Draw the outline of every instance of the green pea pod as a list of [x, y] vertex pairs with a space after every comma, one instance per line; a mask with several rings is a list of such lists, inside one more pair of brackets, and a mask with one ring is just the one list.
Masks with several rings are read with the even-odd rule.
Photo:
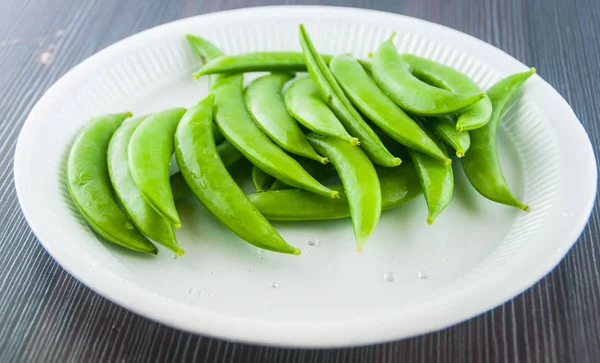
[[215, 121], [226, 139], [231, 143], [251, 162], [265, 172], [281, 180], [290, 185], [335, 198], [338, 193], [327, 188], [319, 183], [300, 166], [297, 161], [288, 155], [268, 138], [255, 123], [248, 112], [244, 103], [242, 88], [243, 75], [237, 74], [221, 78], [212, 88], [215, 96]]
[[484, 127], [470, 131], [471, 143], [470, 151], [461, 159], [463, 168], [469, 181], [480, 194], [493, 201], [522, 209], [529, 210], [528, 206], [520, 202], [512, 193], [506, 182], [497, 152], [497, 131], [501, 117], [508, 103], [521, 87], [525, 81], [535, 73], [535, 67], [528, 71], [511, 75], [501, 80], [488, 89], [487, 94], [492, 103], [493, 112], [489, 122]]
[[360, 148], [353, 147], [347, 143], [335, 138], [309, 134], [308, 138], [317, 151], [328, 157], [335, 168], [343, 184], [348, 199], [357, 247], [357, 251], [361, 251], [378, 223], [381, 212], [381, 190], [378, 176], [372, 163]]
[[[234, 166], [238, 166], [238, 162], [244, 160], [242, 155], [232, 144], [225, 140], [216, 147], [221, 160], [225, 166], [229, 171]], [[173, 197], [175, 202], [191, 192], [183, 177], [179, 171], [170, 176], [171, 189], [173, 193]]]
[[359, 140], [349, 135], [333, 112], [329, 108], [321, 98], [318, 90], [310, 77], [304, 77], [294, 80], [284, 93], [284, 97], [285, 105], [292, 116], [301, 124], [314, 133], [325, 136], [335, 137], [355, 145], [359, 144]]
[[462, 158], [470, 147], [470, 137], [468, 132], [466, 131], [461, 132], [456, 129], [456, 116], [439, 116], [428, 121], [427, 124], [445, 144], [453, 148], [456, 152], [456, 157]]
[[[451, 200], [454, 188], [454, 179], [452, 166], [442, 163], [437, 160], [417, 151], [408, 149], [408, 152], [412, 160], [419, 179], [428, 208], [428, 212], [427, 223], [432, 224], [442, 211], [447, 207]], [[429, 135], [438, 145], [443, 152], [446, 153], [446, 149], [443, 143], [430, 131], [425, 128]]]
[[[299, 159], [298, 161], [305, 170], [317, 180], [319, 181], [336, 176], [337, 174], [334, 168], [329, 164], [325, 165], [306, 159]], [[292, 189], [293, 187], [288, 185], [277, 179], [273, 183], [269, 190], [270, 191], [288, 189]]]
[[248, 111], [264, 132], [279, 146], [290, 153], [305, 157], [323, 163], [327, 163], [327, 159], [317, 153], [308, 142], [304, 134], [296, 122], [290, 115], [286, 109], [281, 92], [284, 86], [289, 80], [293, 78], [292, 74], [276, 73], [261, 77], [251, 82], [247, 87], [245, 91], [245, 100]]
[[256, 192], [263, 192], [269, 189], [274, 182], [275, 178], [259, 169], [258, 167], [254, 166], [252, 168], [252, 180], [256, 190]]
[[331, 62], [331, 70], [341, 86], [355, 106], [388, 135], [398, 142], [412, 149], [418, 150], [450, 165], [451, 161], [436, 144], [419, 126], [416, 122], [412, 119], [381, 91], [352, 55], [337, 55]]
[[224, 225], [241, 238], [249, 243], [261, 248], [277, 252], [300, 255], [300, 249], [289, 245], [283, 239], [247, 198], [228, 172], [220, 158], [214, 140], [211, 129], [213, 102], [214, 96], [211, 94], [185, 114], [178, 126], [175, 134], [176, 152], [176, 159], [184, 179], [200, 202]]
[[381, 89], [398, 105], [408, 112], [419, 115], [432, 116], [456, 113], [467, 109], [486, 96], [480, 92], [470, 93], [465, 95], [453, 93], [426, 83], [419, 79], [415, 74], [411, 73], [411, 69], [398, 53], [392, 37], [380, 46], [373, 56], [372, 61], [372, 76]]
[[156, 247], [141, 234], [131, 223], [126, 215], [119, 207], [114, 199], [107, 164], [107, 152], [110, 140], [112, 136], [124, 119], [130, 117], [132, 113], [123, 113], [101, 116], [93, 119], [81, 129], [74, 142], [69, 153], [67, 170], [68, 188], [74, 203], [86, 221], [94, 231], [107, 240], [132, 250], [154, 254], [158, 254]]
[[[482, 92], [477, 84], [467, 76], [459, 71], [451, 67], [423, 58], [410, 54], [403, 54], [402, 60], [407, 63], [410, 68], [412, 73], [418, 78], [427, 82], [432, 85], [449, 91], [458, 94], [473, 94]], [[490, 119], [492, 112], [492, 104], [487, 96], [459, 114], [456, 124], [457, 131], [467, 131], [479, 128], [486, 124]]]
[[[350, 216], [349, 202], [342, 186], [338, 185], [330, 188], [340, 191], [340, 199], [335, 200], [296, 189], [280, 190], [254, 194], [247, 196], [250, 200], [267, 219], [275, 221], [288, 221], [321, 220], [345, 218]], [[382, 210], [392, 209], [413, 200], [422, 194], [421, 187], [413, 166], [409, 162], [395, 168], [376, 168], [380, 183], [382, 200]]]
[[133, 134], [136, 129], [148, 116], [143, 116], [124, 121], [113, 135], [110, 142], [108, 150], [108, 167], [110, 178], [116, 195], [135, 226], [144, 234], [153, 240], [168, 248], [180, 256], [184, 254], [184, 250], [180, 246], [177, 241], [171, 225], [159, 214], [155, 210], [146, 200], [134, 181], [130, 170], [128, 156], [128, 145]]
[[128, 147], [128, 156], [131, 173], [136, 184], [143, 195], [152, 207], [164, 218], [177, 228], [181, 228], [181, 222], [174, 204], [169, 182], [169, 167], [174, 148], [173, 138], [178, 122], [186, 111], [182, 108], [174, 108], [155, 113], [144, 119], [136, 129], [131, 137]]
[[309, 73], [321, 95], [322, 99], [327, 102], [350, 135], [357, 138], [361, 142], [361, 147], [373, 162], [379, 165], [389, 167], [398, 166], [401, 162], [399, 158], [393, 156], [385, 147], [379, 138], [364, 120], [345, 95], [328, 67], [316, 50], [302, 23], [300, 26], [300, 41], [303, 51], [307, 68]]
[[[201, 68], [194, 76], [196, 78], [206, 75], [228, 73], [228, 74], [237, 73], [260, 72], [306, 72], [307, 68], [305, 62], [303, 52], [295, 52], [285, 51], [283, 52], [253, 52], [236, 55], [221, 56], [210, 61]], [[330, 55], [321, 55], [324, 61], [328, 64], [333, 56]], [[370, 68], [369, 62], [362, 60], [358, 60], [366, 69]]]

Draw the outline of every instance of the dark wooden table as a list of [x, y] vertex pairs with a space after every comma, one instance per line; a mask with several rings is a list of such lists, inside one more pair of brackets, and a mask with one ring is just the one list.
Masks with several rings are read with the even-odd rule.
[[[274, 0], [153, 1], [133, 0], [0, 0], [0, 362], [171, 362], [190, 361], [213, 362], [502, 362], [600, 362], [600, 223], [597, 202], [589, 225], [562, 263], [547, 277], [517, 298], [481, 316], [437, 333], [382, 345], [336, 350], [303, 350], [268, 348], [233, 343], [185, 333], [142, 318], [106, 300], [79, 283], [54, 262], [37, 241], [20, 211], [12, 180], [12, 160], [18, 134], [30, 110], [47, 89], [68, 70], [94, 53], [123, 38], [159, 24], [199, 14], [241, 7], [280, 4]], [[528, 65], [536, 66], [539, 74], [557, 89], [571, 105], [591, 137], [597, 155], [600, 142], [600, 0], [453, 0], [332, 0], [305, 2], [377, 9], [414, 16], [453, 27], [499, 47]], [[287, 4], [303, 1], [283, 1]]]

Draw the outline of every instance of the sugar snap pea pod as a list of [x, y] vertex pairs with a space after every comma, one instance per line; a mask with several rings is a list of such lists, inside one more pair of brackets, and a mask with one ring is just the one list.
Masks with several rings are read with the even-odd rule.
[[372, 76], [381, 89], [398, 105], [409, 113], [427, 116], [441, 115], [460, 112], [470, 107], [486, 96], [481, 91], [464, 95], [451, 92], [431, 85], [420, 80], [411, 70], [410, 66], [404, 61], [394, 45], [393, 36], [379, 47], [372, 57]]
[[116, 195], [135, 226], [144, 234], [153, 240], [168, 248], [180, 256], [184, 254], [184, 250], [180, 246], [177, 241], [171, 224], [155, 211], [155, 210], [146, 200], [134, 181], [130, 170], [128, 156], [128, 144], [135, 130], [148, 115], [135, 118], [124, 121], [113, 135], [110, 142], [108, 150], [108, 168], [111, 181]]
[[300, 249], [287, 244], [283, 239], [247, 198], [240, 188], [229, 174], [219, 156], [210, 125], [212, 121], [213, 103], [214, 96], [211, 94], [187, 112], [183, 117], [177, 128], [175, 135], [176, 151], [176, 159], [184, 179], [200, 202], [222, 223], [233, 232], [249, 243], [261, 248], [277, 252], [300, 255]]
[[260, 127], [273, 141], [283, 149], [291, 153], [321, 162], [326, 163], [327, 159], [317, 153], [308, 142], [304, 134], [296, 122], [290, 115], [286, 109], [281, 92], [285, 83], [292, 79], [294, 75], [283, 73], [274, 73], [259, 78], [251, 82], [247, 87], [245, 91], [245, 98], [246, 106], [249, 112]]
[[[411, 157], [423, 191], [428, 208], [427, 223], [432, 224], [442, 211], [447, 207], [451, 200], [454, 188], [454, 179], [452, 166], [442, 163], [437, 160], [417, 151], [408, 149], [408, 152]], [[425, 125], [425, 129], [433, 140], [437, 143], [441, 150], [446, 154], [446, 149], [442, 141], [435, 136]]]
[[259, 169], [258, 167], [254, 166], [252, 168], [252, 180], [256, 190], [256, 192], [263, 192], [269, 189], [274, 182], [275, 178]]
[[251, 162], [262, 170], [290, 185], [335, 198], [338, 193], [327, 188], [318, 182], [303, 169], [297, 161], [287, 154], [265, 135], [252, 119], [245, 106], [242, 88], [243, 74], [234, 74], [222, 78], [215, 83], [213, 90], [215, 97], [215, 121], [226, 139], [231, 143]]
[[345, 95], [328, 67], [316, 50], [310, 38], [303, 25], [301, 23], [300, 28], [300, 41], [305, 58], [307, 69], [323, 100], [327, 102], [350, 135], [357, 138], [361, 142], [361, 147], [373, 162], [379, 165], [389, 167], [398, 166], [401, 162], [399, 158], [393, 156], [385, 147], [379, 138], [364, 120]]
[[93, 119], [81, 129], [74, 142], [69, 153], [67, 170], [68, 188], [74, 203], [86, 221], [94, 231], [107, 240], [132, 250], [154, 254], [158, 253], [157, 248], [139, 232], [120, 208], [114, 199], [107, 164], [107, 151], [111, 137], [125, 118], [130, 117], [131, 113], [104, 115]]
[[[232, 144], [225, 140], [220, 143], [217, 148], [220, 158], [224, 165], [229, 170], [234, 167], [238, 166], [239, 162], [245, 158], [242, 155]], [[170, 176], [170, 182], [174, 200], [176, 201], [191, 192], [183, 177], [179, 171]]]
[[182, 108], [173, 108], [155, 113], [144, 119], [136, 129], [131, 137], [128, 147], [128, 156], [131, 173], [136, 184], [143, 195], [152, 207], [164, 218], [177, 228], [182, 226], [174, 202], [169, 182], [169, 167], [174, 148], [173, 138], [178, 122], [186, 111]]
[[[268, 220], [280, 221], [324, 220], [350, 217], [350, 210], [347, 197], [342, 186], [338, 185], [330, 188], [340, 191], [340, 199], [333, 200], [329, 198], [317, 195], [298, 189], [292, 189], [272, 191], [248, 195], [248, 198]], [[409, 163], [404, 163], [398, 167], [392, 168], [376, 167], [381, 187], [382, 203], [382, 209], [386, 210], [394, 208], [413, 200], [422, 194], [421, 187], [413, 166]]]
[[308, 138], [317, 151], [328, 157], [335, 168], [345, 189], [349, 204], [357, 247], [360, 252], [378, 223], [381, 212], [381, 189], [377, 174], [373, 165], [364, 152], [359, 148], [354, 147], [336, 138], [309, 134]]
[[468, 131], [463, 131], [461, 132], [456, 129], [456, 116], [446, 115], [448, 116], [438, 116], [427, 121], [427, 126], [430, 127], [445, 144], [453, 148], [456, 152], [456, 156], [460, 158], [464, 156], [470, 146], [470, 137]]
[[[229, 73], [268, 72], [306, 72], [307, 68], [305, 62], [303, 52], [296, 52], [285, 51], [281, 52], [253, 52], [235, 55], [227, 55], [216, 58], [210, 61], [201, 68], [194, 76], [198, 78], [204, 75], [214, 74]], [[325, 63], [329, 64], [332, 55], [321, 55]], [[368, 69], [370, 66], [369, 61], [359, 60], [364, 67]]]
[[326, 103], [322, 100], [318, 90], [310, 77], [305, 77], [294, 80], [284, 93], [284, 98], [285, 104], [288, 110], [298, 122], [316, 134], [335, 137], [355, 145], [359, 143], [358, 139], [349, 135], [333, 112], [329, 108]]
[[521, 87], [525, 81], [535, 73], [535, 67], [528, 71], [511, 75], [499, 81], [486, 91], [492, 103], [493, 112], [489, 122], [484, 126], [470, 132], [471, 144], [469, 152], [461, 159], [463, 168], [469, 181], [480, 194], [493, 201], [522, 209], [529, 210], [528, 206], [520, 202], [513, 194], [508, 186], [504, 176], [497, 151], [497, 131], [501, 117], [508, 103]]
[[[402, 54], [402, 60], [407, 63], [410, 68], [412, 73], [418, 78], [432, 85], [449, 91], [458, 94], [473, 94], [482, 92], [477, 84], [467, 76], [454, 68], [423, 58], [410, 54]], [[476, 103], [459, 114], [456, 124], [456, 129], [460, 131], [468, 131], [484, 126], [489, 120], [492, 113], [492, 104], [487, 96]]]
[[358, 109], [387, 134], [398, 142], [412, 149], [418, 150], [450, 165], [451, 161], [436, 144], [419, 126], [416, 122], [412, 119], [381, 91], [359, 64], [354, 57], [348, 54], [335, 56], [330, 63], [331, 70], [345, 92]]
[[[308, 159], [299, 159], [298, 161], [303, 168], [318, 181], [323, 181], [323, 180], [337, 175], [335, 168], [329, 164], [325, 165], [318, 163]], [[276, 190], [289, 189], [294, 188], [290, 186], [277, 179], [273, 183], [269, 190], [271, 191]]]

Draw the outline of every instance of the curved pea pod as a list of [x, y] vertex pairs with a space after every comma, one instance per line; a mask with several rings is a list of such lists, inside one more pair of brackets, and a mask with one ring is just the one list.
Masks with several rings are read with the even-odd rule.
[[357, 247], [360, 253], [378, 222], [381, 212], [381, 189], [377, 174], [373, 165], [364, 152], [359, 148], [353, 147], [347, 143], [335, 138], [309, 134], [308, 138], [317, 151], [328, 157], [335, 168], [345, 189], [349, 204]]
[[435, 118], [429, 119], [426, 126], [430, 127], [445, 144], [453, 148], [456, 152], [456, 157], [462, 158], [466, 153], [470, 146], [470, 134], [466, 131], [459, 132], [456, 128], [456, 117], [452, 116], [441, 116]]
[[172, 225], [159, 214], [155, 210], [146, 200], [134, 181], [130, 170], [128, 156], [128, 145], [133, 134], [136, 129], [148, 116], [143, 116], [124, 121], [113, 135], [108, 148], [108, 168], [111, 181], [116, 195], [135, 226], [144, 234], [153, 240], [168, 248], [180, 256], [184, 254], [184, 251], [177, 242]]
[[181, 228], [181, 222], [175, 206], [169, 181], [169, 170], [171, 158], [174, 150], [174, 134], [179, 121], [186, 111], [182, 108], [172, 108], [150, 115], [135, 129], [128, 146], [128, 156], [131, 173], [136, 184], [146, 200], [159, 214], [177, 228]]
[[[430, 84], [457, 94], [470, 94], [481, 93], [481, 90], [477, 84], [467, 76], [454, 68], [423, 58], [410, 54], [402, 54], [402, 60], [407, 63], [410, 68], [412, 73], [418, 78], [424, 80]], [[492, 104], [488, 97], [486, 96], [472, 106], [461, 112], [458, 116], [456, 123], [456, 129], [459, 131], [467, 131], [479, 128], [486, 124], [490, 119], [492, 112]]]
[[464, 95], [451, 92], [431, 85], [421, 80], [411, 72], [410, 66], [404, 61], [394, 45], [393, 36], [379, 47], [372, 57], [372, 74], [374, 79], [379, 86], [395, 103], [408, 112], [419, 115], [428, 116], [442, 115], [460, 112], [470, 107], [486, 96], [482, 92], [476, 92]]
[[361, 147], [373, 162], [379, 165], [389, 167], [398, 166], [401, 162], [399, 158], [393, 156], [385, 147], [379, 138], [364, 120], [346, 96], [328, 67], [316, 50], [302, 23], [300, 26], [300, 41], [303, 51], [308, 71], [323, 100], [327, 102], [350, 135], [357, 138], [361, 142]]
[[[430, 225], [449, 204], [453, 195], [454, 185], [454, 178], [452, 166], [443, 163], [417, 151], [408, 149], [408, 152], [411, 157], [423, 191], [428, 208], [428, 214], [427, 221]], [[435, 141], [445, 154], [446, 149], [443, 143], [430, 131], [426, 129], [431, 138]]]
[[521, 87], [525, 81], [535, 73], [535, 67], [528, 71], [511, 75], [499, 81], [488, 90], [487, 94], [492, 103], [493, 112], [489, 122], [485, 126], [470, 132], [471, 142], [470, 152], [461, 159], [463, 168], [469, 181], [480, 194], [493, 201], [522, 209], [529, 210], [528, 206], [520, 202], [513, 194], [508, 186], [503, 173], [497, 151], [497, 130], [502, 115], [508, 103]]
[[83, 217], [93, 230], [105, 239], [114, 243], [135, 251], [157, 254], [158, 251], [155, 246], [142, 235], [131, 223], [126, 215], [119, 207], [114, 199], [107, 164], [107, 151], [111, 137], [125, 118], [130, 117], [131, 113], [104, 115], [93, 119], [81, 129], [72, 146], [69, 154], [67, 170], [68, 188], [73, 201]]
[[335, 198], [338, 193], [327, 188], [319, 183], [299, 165], [297, 161], [287, 154], [265, 135], [252, 119], [245, 106], [242, 89], [243, 76], [237, 74], [221, 78], [213, 87], [213, 93], [215, 97], [215, 122], [227, 140], [232, 144], [251, 162], [265, 172], [290, 185]]
[[[337, 176], [336, 169], [329, 164], [324, 165], [307, 159], [299, 159], [298, 161], [303, 168], [312, 176], [317, 180], [321, 182], [326, 179]], [[294, 188], [286, 184], [277, 179], [273, 183], [269, 189], [269, 191], [288, 189]]]
[[256, 192], [263, 192], [269, 189], [274, 182], [275, 178], [264, 172], [254, 165], [252, 168], [252, 180], [256, 190]]
[[261, 248], [277, 252], [300, 255], [300, 249], [287, 244], [283, 239], [247, 198], [228, 172], [220, 158], [215, 144], [210, 125], [212, 121], [213, 95], [210, 95], [186, 113], [178, 126], [175, 136], [177, 163], [186, 182], [199, 201], [223, 224], [242, 239], [251, 244]]
[[418, 124], [403, 111], [382, 91], [381, 91], [352, 55], [339, 55], [334, 57], [331, 63], [331, 69], [342, 88], [359, 110], [388, 135], [398, 142], [412, 149], [418, 150], [450, 165], [451, 161], [428, 135], [420, 128]]
[[294, 80], [284, 93], [284, 101], [288, 111], [301, 124], [314, 133], [325, 136], [335, 137], [355, 145], [360, 142], [357, 138], [350, 136], [338, 119], [321, 98], [318, 90], [310, 77], [305, 77]]
[[[349, 202], [342, 185], [330, 187], [340, 192], [340, 199], [335, 200], [297, 189], [271, 191], [249, 195], [248, 198], [268, 220], [279, 221], [325, 220], [332, 219], [345, 218], [350, 216]], [[411, 163], [405, 163], [400, 166], [393, 168], [386, 168], [376, 167], [381, 187], [382, 210], [392, 209], [413, 200], [422, 194], [421, 186]]]
[[276, 73], [261, 77], [253, 81], [246, 87], [245, 94], [245, 100], [248, 111], [259, 126], [275, 143], [283, 149], [293, 154], [305, 157], [323, 163], [327, 163], [327, 159], [317, 153], [308, 142], [304, 134], [296, 122], [290, 115], [287, 110], [281, 92], [285, 84], [294, 77], [290, 74]]
[[[217, 149], [219, 156], [225, 167], [229, 170], [234, 166], [238, 166], [238, 162], [239, 162], [245, 159], [242, 155], [232, 144], [225, 140], [218, 145], [217, 144]], [[179, 171], [170, 176], [170, 184], [175, 202], [191, 192], [183, 177]]]
[[[216, 58], [210, 61], [201, 68], [194, 76], [198, 78], [204, 75], [228, 73], [230, 74], [237, 73], [260, 72], [306, 72], [307, 70], [303, 53], [286, 51], [280, 52], [253, 52], [235, 55], [227, 55]], [[328, 64], [333, 56], [321, 54], [324, 62]], [[364, 67], [368, 69], [370, 66], [369, 62], [363, 60], [359, 60]]]

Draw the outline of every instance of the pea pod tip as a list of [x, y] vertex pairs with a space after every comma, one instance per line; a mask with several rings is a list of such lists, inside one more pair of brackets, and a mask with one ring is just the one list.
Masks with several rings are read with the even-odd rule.
[[428, 216], [426, 219], [427, 223], [430, 225], [432, 225], [434, 222], [434, 218], [432, 216]]
[[175, 253], [177, 257], [180, 257], [184, 255], [185, 253], [186, 252], [182, 249], [180, 248], [176, 250]]
[[[444, 163], [446, 166], [450, 166], [452, 163], [452, 159], [448, 158], [446, 159], [445, 159]], [[463, 155], [464, 157], [464, 154]]]
[[520, 202], [519, 207], [519, 208], [523, 210], [524, 211], [528, 212], [530, 209], [530, 207], [528, 205], [522, 204]]
[[298, 256], [301, 254], [301, 249], [299, 248], [294, 248], [293, 253], [293, 255]]
[[456, 152], [456, 156], [459, 158], [461, 158], [465, 156], [465, 152], [461, 150], [457, 150]]
[[337, 191], [332, 191], [330, 195], [332, 199], [339, 199], [339, 192]]
[[320, 163], [324, 165], [329, 163], [329, 159], [327, 157], [323, 157], [320, 159]]
[[180, 229], [182, 227], [181, 223], [178, 223], [174, 224], [175, 229]]
[[360, 141], [358, 140], [359, 139], [354, 137], [350, 139], [350, 143], [353, 147], [354, 146], [360, 145]]

